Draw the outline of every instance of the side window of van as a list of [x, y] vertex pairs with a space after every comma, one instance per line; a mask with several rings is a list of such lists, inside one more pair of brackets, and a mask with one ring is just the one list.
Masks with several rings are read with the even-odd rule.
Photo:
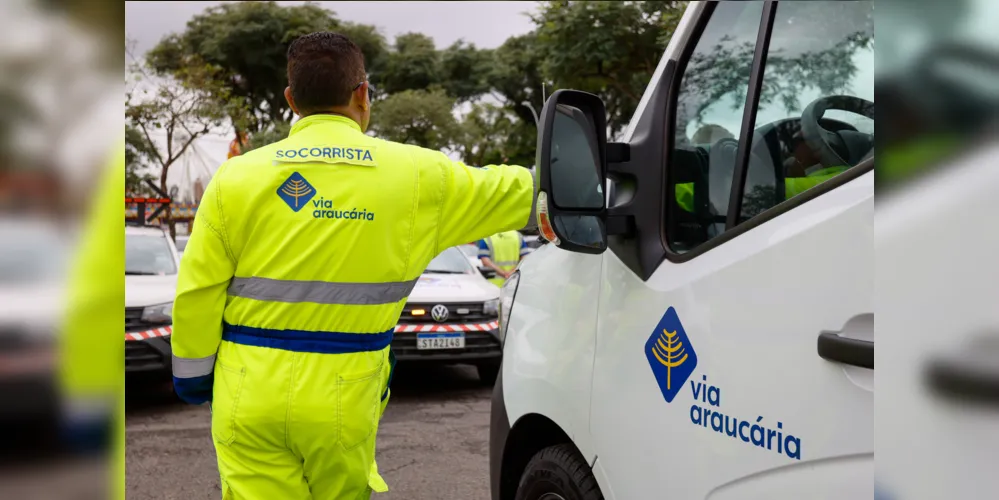
[[719, 2], [714, 10], [683, 70], [676, 105], [673, 149], [667, 160], [669, 171], [667, 175], [674, 192], [666, 232], [672, 251], [679, 253], [685, 252], [724, 232], [733, 175], [753, 56], [761, 20], [763, 2]]
[[764, 70], [740, 215], [739, 223], [829, 180], [874, 155], [874, 35], [873, 2], [822, 2], [778, 2]]
[[753, 104], [756, 114], [753, 130], [742, 130], [751, 75], [755, 70], [753, 62], [763, 11], [763, 2], [720, 2], [716, 6], [686, 62], [678, 68], [683, 71], [677, 96], [673, 148], [667, 158], [667, 176], [672, 196], [667, 212], [666, 236], [674, 253], [686, 253], [725, 232], [734, 174], [740, 166], [738, 150], [741, 136], [751, 134], [743, 194], [739, 210], [739, 224], [836, 176], [874, 156], [873, 71], [873, 4], [869, 1], [856, 2], [781, 2], [777, 5], [758, 98]]

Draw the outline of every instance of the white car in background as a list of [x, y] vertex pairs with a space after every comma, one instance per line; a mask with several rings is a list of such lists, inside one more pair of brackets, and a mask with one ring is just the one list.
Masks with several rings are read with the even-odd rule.
[[126, 226], [125, 233], [125, 371], [129, 374], [147, 374], [159, 376], [170, 376], [172, 364], [170, 338], [172, 331], [172, 309], [180, 260], [175, 246], [168, 233], [161, 228]]
[[401, 315], [392, 344], [392, 349], [399, 361], [423, 361], [447, 364], [468, 364], [476, 366], [481, 382], [491, 386], [494, 382], [499, 370], [502, 353], [498, 332], [498, 306], [500, 289], [486, 280], [483, 272], [477, 269], [458, 246], [444, 250], [429, 263], [409, 297]]
[[[44, 218], [16, 218], [7, 216], [0, 220], [0, 421], [14, 429], [30, 428], [43, 433], [58, 433], [59, 393], [56, 383], [57, 365], [57, 335], [64, 314], [67, 279], [74, 238], [51, 220]], [[0, 447], [8, 451], [13, 446], [37, 450], [45, 444], [22, 437], [37, 434], [13, 432]]]

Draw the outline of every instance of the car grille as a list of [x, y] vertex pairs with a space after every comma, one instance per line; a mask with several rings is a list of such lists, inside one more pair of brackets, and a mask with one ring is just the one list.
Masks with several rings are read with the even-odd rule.
[[445, 355], [482, 354], [501, 351], [500, 341], [493, 335], [488, 332], [474, 331], [464, 332], [465, 338], [465, 347], [461, 349], [417, 350], [417, 333], [409, 332], [395, 332], [392, 344], [392, 349], [397, 356], [414, 355], [424, 356]]
[[136, 341], [134, 342], [125, 342], [125, 366], [126, 370], [136, 370], [160, 368], [165, 366], [165, 361], [162, 354], [147, 342], [143, 341]]
[[125, 308], [125, 333], [149, 330], [150, 329], [169, 325], [172, 323], [158, 323], [144, 322], [141, 318], [144, 307], [135, 307], [133, 308]]
[[[487, 315], [483, 313], [483, 302], [477, 302], [475, 303], [443, 303], [449, 309], [449, 314], [447, 320], [443, 323], [475, 323], [492, 321], [496, 319], [497, 315]], [[439, 303], [407, 303], [404, 308], [399, 320], [399, 324], [409, 324], [438, 323], [431, 317], [431, 309]], [[426, 310], [426, 314], [421, 316], [412, 316], [411, 311], [418, 308]], [[468, 310], [464, 313], [460, 313], [459, 310]]]

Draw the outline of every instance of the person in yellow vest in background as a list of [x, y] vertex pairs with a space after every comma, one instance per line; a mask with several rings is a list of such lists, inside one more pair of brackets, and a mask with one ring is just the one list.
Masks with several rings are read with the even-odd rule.
[[360, 499], [388, 489], [374, 464], [378, 421], [388, 401], [393, 362], [389, 346], [405, 301], [432, 258], [451, 246], [526, 226], [533, 210], [534, 180], [528, 168], [497, 164], [477, 169], [451, 160], [441, 152], [380, 140], [365, 134], [372, 107], [362, 51], [344, 35], [321, 31], [300, 37], [289, 45], [285, 98], [299, 117], [285, 140], [232, 157], [220, 167], [205, 190], [181, 264], [173, 313], [174, 390], [189, 404], [211, 403], [211, 432], [216, 450], [224, 500]]
[[526, 242], [520, 232], [513, 230], [495, 234], [487, 238], [477, 241], [478, 255], [483, 265], [496, 271], [496, 276], [488, 280], [498, 286], [502, 286], [505, 281], [512, 273], [518, 264], [521, 258], [529, 252]]

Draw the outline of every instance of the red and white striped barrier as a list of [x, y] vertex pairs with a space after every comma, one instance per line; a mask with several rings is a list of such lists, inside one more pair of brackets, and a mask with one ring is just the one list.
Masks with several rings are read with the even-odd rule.
[[[455, 332], [478, 331], [490, 331], [498, 328], [498, 321], [493, 321], [488, 323], [472, 324], [422, 324], [396, 325], [395, 332]], [[172, 326], [166, 326], [145, 331], [125, 333], [125, 341], [135, 341], [159, 337], [168, 336], [172, 334]]]
[[172, 331], [172, 325], [139, 332], [133, 332], [125, 333], [125, 341], [135, 341], [153, 338], [156, 337], [162, 337], [171, 335]]
[[455, 332], [478, 331], [486, 331], [493, 330], [498, 328], [498, 321], [493, 321], [489, 323], [473, 324], [447, 324], [443, 325], [433, 324], [419, 324], [399, 325], [395, 327], [395, 332]]

